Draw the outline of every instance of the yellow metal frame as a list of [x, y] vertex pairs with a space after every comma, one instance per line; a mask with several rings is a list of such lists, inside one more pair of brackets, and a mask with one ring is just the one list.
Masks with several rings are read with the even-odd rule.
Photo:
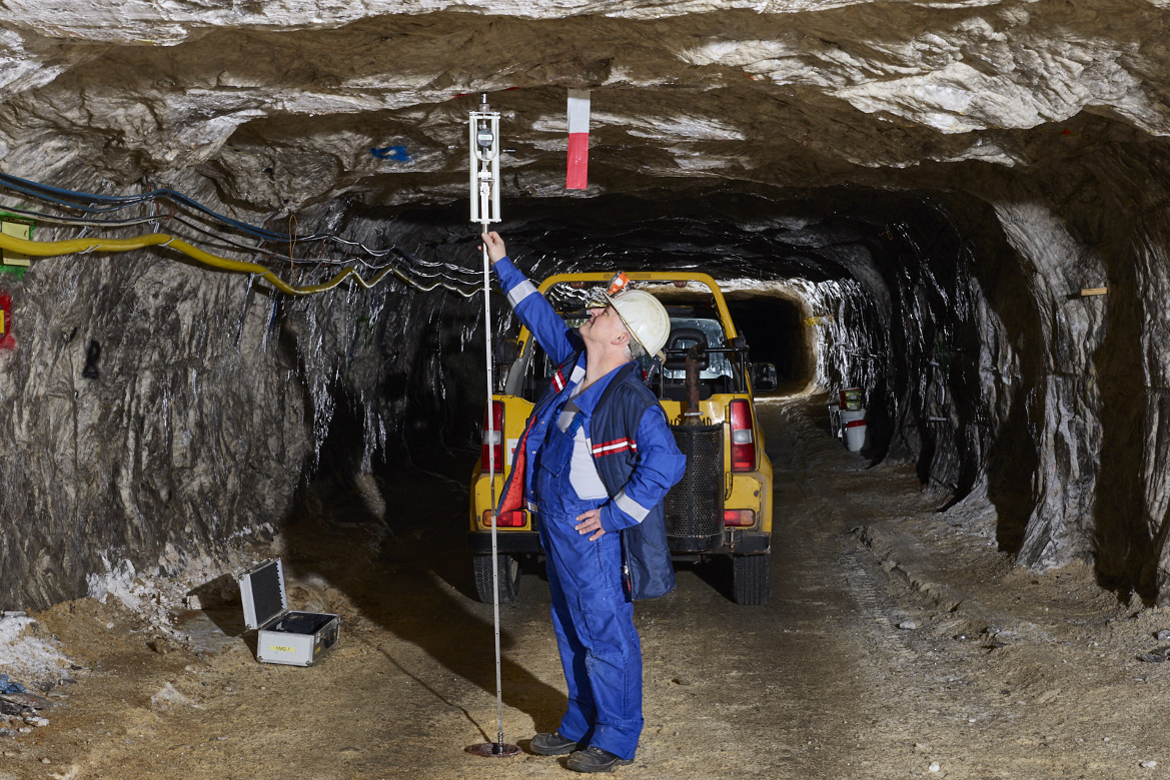
[[[721, 321], [729, 341], [738, 335], [725, 300], [717, 283], [710, 275], [698, 272], [680, 271], [678, 272], [626, 272], [626, 276], [632, 281], [655, 282], [666, 284], [678, 281], [693, 282], [705, 285], [714, 297]], [[603, 272], [559, 274], [548, 277], [540, 285], [538, 289], [543, 294], [556, 284], [570, 284], [580, 282], [596, 282], [607, 283], [614, 274]]]

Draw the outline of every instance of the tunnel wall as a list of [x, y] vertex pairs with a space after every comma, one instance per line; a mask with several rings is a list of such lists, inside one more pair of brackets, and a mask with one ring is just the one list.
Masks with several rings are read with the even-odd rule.
[[[994, 455], [991, 497], [1003, 514], [1000, 539], [1022, 564], [1040, 568], [1063, 565], [1077, 558], [1088, 559], [1094, 555], [1095, 500], [1100, 470], [1101, 427], [1093, 363], [1105, 335], [1100, 299], [1083, 299], [1076, 295], [1084, 287], [1095, 286], [1105, 272], [1094, 248], [1074, 239], [1066, 223], [1031, 192], [998, 201], [995, 208], [1008, 239], [1022, 258], [1019, 290], [1008, 280], [997, 290], [1005, 300], [1000, 304], [1012, 321], [1010, 340], [1019, 346], [1019, 367], [1004, 376], [1018, 379], [1017, 397], [1011, 404]], [[1023, 483], [1023, 474], [1030, 474], [1030, 486]]]
[[[1015, 259], [990, 248], [1006, 262], [986, 263], [989, 248], [977, 253], [970, 284], [985, 296], [986, 323], [979, 341], [989, 360], [981, 382], [985, 399], [975, 415], [986, 420], [990, 434], [975, 489], [985, 488], [997, 514], [997, 540], [1020, 564], [1040, 569], [1064, 565], [1076, 559], [1092, 560], [1102, 584], [1159, 603], [1167, 599], [1166, 514], [1170, 498], [1165, 415], [1167, 363], [1170, 359], [1166, 306], [1168, 230], [1165, 226], [1167, 158], [1156, 146], [1121, 145], [1025, 175], [1000, 171], [982, 171], [970, 189], [992, 207]], [[1108, 287], [1107, 295], [1081, 296], [1082, 288]]]
[[915, 463], [924, 488], [944, 508], [963, 502], [966, 509], [989, 505], [993, 511], [952, 512], [1031, 567], [1055, 566], [1093, 553], [1093, 500], [1096, 476], [1093, 420], [1081, 412], [1094, 401], [1076, 367], [1090, 356], [1101, 335], [1089, 308], [1085, 318], [1067, 293], [1084, 285], [1073, 280], [1093, 275], [1093, 252], [1073, 239], [1061, 219], [1042, 203], [1040, 191], [1006, 177], [988, 184], [980, 197], [925, 189], [887, 197], [893, 205], [858, 212], [856, 218], [872, 222], [871, 237], [833, 248], [831, 256], [854, 277], [841, 285], [834, 318], [825, 331], [828, 386], [861, 385], [869, 402], [869, 456]]
[[[482, 403], [482, 380], [471, 384], [464, 375], [481, 376], [482, 337], [476, 330], [476, 303], [441, 290], [425, 295], [392, 277], [370, 292], [351, 287], [293, 300], [246, 276], [215, 272], [160, 249], [112, 255], [95, 254], [37, 260], [23, 279], [0, 273], [0, 288], [12, 294], [16, 350], [0, 352], [0, 453], [0, 590], [4, 609], [33, 609], [83, 595], [110, 573], [174, 572], [234, 539], [273, 532], [287, 522], [300, 488], [314, 472], [341, 406], [355, 421], [334, 464], [348, 476], [367, 471], [391, 448], [467, 440]], [[191, 194], [226, 211], [207, 184], [195, 178], [178, 184]], [[305, 225], [328, 223], [335, 203], [319, 212], [302, 214]], [[349, 225], [351, 238], [374, 239], [371, 225]], [[305, 269], [290, 276], [308, 284], [327, 271]], [[49, 241], [61, 233], [43, 228], [36, 238]], [[96, 341], [101, 356], [87, 360]]]
[[963, 510], [990, 504], [994, 528], [982, 527], [989, 515], [981, 511], [955, 511], [952, 516], [982, 533], [992, 533], [1000, 548], [1028, 567], [1047, 568], [1097, 554], [1095, 505], [1101, 430], [1096, 418], [1096, 390], [1090, 377], [1093, 357], [1104, 335], [1097, 301], [1071, 296], [1104, 272], [1092, 247], [1073, 237], [1066, 222], [1044, 203], [1044, 188], [1007, 175], [985, 185], [978, 200], [948, 192], [927, 196], [921, 207], [902, 218], [872, 254], [891, 301], [892, 314], [872, 327], [889, 329], [883, 381], [874, 388], [890, 421], [889, 457], [914, 460], [925, 490], [936, 494], [941, 508], [963, 503]]
[[[875, 331], [889, 323], [888, 382], [883, 407], [892, 420], [888, 456], [914, 458], [925, 484], [951, 490], [943, 507], [974, 497], [993, 506], [996, 541], [1021, 564], [1038, 570], [1091, 559], [1103, 585], [1160, 603], [1167, 598], [1167, 512], [1170, 508], [1170, 464], [1167, 457], [1167, 377], [1170, 373], [1170, 335], [1167, 208], [1170, 171], [1166, 153], [1155, 145], [1118, 145], [1050, 168], [1019, 172], [983, 168], [965, 171], [967, 196], [940, 193], [933, 209], [951, 228], [940, 245], [922, 245], [922, 219], [905, 220], [897, 252], [871, 252], [896, 314], [884, 321], [879, 306], [863, 317]], [[1080, 290], [1104, 286], [1107, 295], [1081, 296]]]
[[[0, 536], [0, 582], [7, 610], [37, 607], [87, 593], [87, 576], [101, 576], [129, 561], [134, 570], [157, 565], [168, 544], [188, 555], [283, 516], [301, 474], [287, 465], [298, 462], [312, 446], [295, 358], [268, 325], [271, 307], [264, 297], [246, 296], [238, 279], [212, 275], [143, 253], [115, 258], [57, 259], [43, 261], [22, 281], [0, 280], [14, 297], [13, 326], [18, 348], [0, 355], [0, 404], [11, 412], [0, 423], [0, 446], [5, 454], [0, 480], [3, 532]], [[87, 361], [92, 342], [100, 345], [100, 359]]]
[[[1056, 339], [1061, 348], [1081, 355], [1056, 354], [1063, 381], [1082, 389], [1080, 411], [1090, 422], [1078, 442], [1088, 464], [1081, 472], [1096, 473], [1096, 489], [1091, 497], [1091, 535], [1098, 574], [1104, 584], [1135, 591], [1162, 604], [1168, 599], [1167, 509], [1170, 498], [1170, 465], [1167, 460], [1167, 378], [1170, 374], [1170, 314], [1166, 311], [1170, 292], [1170, 230], [1167, 226], [1170, 156], [1161, 144], [1117, 144], [1112, 149], [1085, 156], [1055, 175], [1047, 192], [1054, 212], [1078, 249], [1068, 265], [1073, 288], [1108, 285], [1108, 295], [1069, 299], [1065, 289], [1057, 289], [1071, 331], [1069, 339]], [[1063, 475], [1070, 482], [1080, 475], [1074, 472]], [[1038, 516], [1036, 526], [1047, 527]]]

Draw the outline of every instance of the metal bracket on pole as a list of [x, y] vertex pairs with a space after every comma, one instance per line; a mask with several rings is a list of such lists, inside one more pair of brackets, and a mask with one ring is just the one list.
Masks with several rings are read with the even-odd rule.
[[470, 140], [470, 185], [471, 221], [482, 224], [486, 232], [488, 224], [500, 221], [499, 185], [500, 139], [499, 127], [500, 113], [491, 111], [484, 93], [479, 111], [471, 112], [469, 124]]
[[[491, 302], [490, 298], [491, 264], [486, 244], [483, 248], [483, 281], [485, 325], [487, 399], [487, 428], [484, 439], [490, 443], [487, 467], [489, 480], [493, 582], [493, 605], [498, 737], [496, 743], [484, 743], [470, 746], [466, 750], [477, 755], [505, 757], [518, 755], [521, 751], [517, 745], [504, 743], [503, 726], [499, 599], [499, 576], [495, 476], [497, 468], [494, 445], [498, 437], [503, 441], [503, 431], [496, 432], [492, 408], [494, 393]], [[471, 221], [481, 225], [481, 232], [486, 233], [491, 223], [500, 221], [499, 190], [499, 160], [500, 156], [499, 113], [490, 111], [487, 95], [483, 94], [480, 110], [469, 115]]]

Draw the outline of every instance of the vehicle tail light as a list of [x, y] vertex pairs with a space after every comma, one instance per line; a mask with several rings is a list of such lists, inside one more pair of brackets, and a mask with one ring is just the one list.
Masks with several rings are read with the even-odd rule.
[[494, 473], [502, 473], [504, 466], [504, 403], [497, 401], [492, 401], [488, 409], [492, 415], [491, 426], [493, 430], [489, 431], [489, 421], [487, 415], [489, 411], [485, 411], [482, 453], [482, 467], [484, 471], [488, 471], [491, 459], [494, 455]]
[[755, 514], [754, 510], [743, 509], [737, 510], [724, 510], [724, 523], [726, 527], [742, 527], [753, 526], [755, 523]]
[[754, 439], [752, 411], [749, 400], [737, 399], [730, 402], [731, 450], [732, 470], [736, 472], [754, 471], [756, 466], [756, 447]]
[[[526, 523], [526, 514], [524, 510], [515, 510], [498, 514], [496, 523], [498, 528], [518, 528], [523, 527]], [[485, 527], [490, 528], [492, 523], [491, 519], [492, 511], [486, 509], [483, 513], [482, 522]]]

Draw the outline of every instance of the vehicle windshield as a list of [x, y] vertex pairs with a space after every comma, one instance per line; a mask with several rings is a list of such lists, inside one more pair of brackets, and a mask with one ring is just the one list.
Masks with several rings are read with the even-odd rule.
[[[717, 349], [725, 348], [727, 344], [724, 332], [720, 323], [714, 319], [686, 318], [671, 316], [672, 332], [682, 328], [693, 328], [702, 331], [706, 337], [708, 347]], [[722, 376], [733, 377], [732, 364], [727, 353], [713, 353], [708, 355], [708, 367], [700, 371], [700, 379], [712, 379]], [[685, 370], [664, 370], [665, 379], [685, 379]], [[686, 340], [680, 346], [690, 347], [694, 345], [694, 340]]]
[[[714, 350], [725, 350], [729, 345], [719, 313], [714, 292], [707, 284], [695, 281], [665, 282], [656, 280], [652, 282], [632, 282], [631, 287], [649, 292], [662, 301], [670, 315], [672, 332], [682, 328], [697, 329], [705, 335], [708, 347]], [[567, 281], [554, 284], [544, 294], [572, 329], [579, 328], [588, 318], [588, 310], [599, 305], [607, 283]], [[504, 384], [510, 392], [534, 401], [556, 368], [539, 344], [533, 344], [528, 357], [509, 367]], [[725, 388], [721, 392], [737, 386], [741, 380], [737, 375], [737, 364], [733, 356], [725, 352], [714, 352], [707, 355], [707, 367], [700, 370], [699, 379], [710, 388]], [[657, 371], [652, 357], [645, 356], [639, 361], [645, 377], [653, 388], [669, 395], [669, 384], [679, 389], [685, 379], [685, 370], [677, 369]], [[688, 348], [695, 342], [683, 339], [675, 346]]]

